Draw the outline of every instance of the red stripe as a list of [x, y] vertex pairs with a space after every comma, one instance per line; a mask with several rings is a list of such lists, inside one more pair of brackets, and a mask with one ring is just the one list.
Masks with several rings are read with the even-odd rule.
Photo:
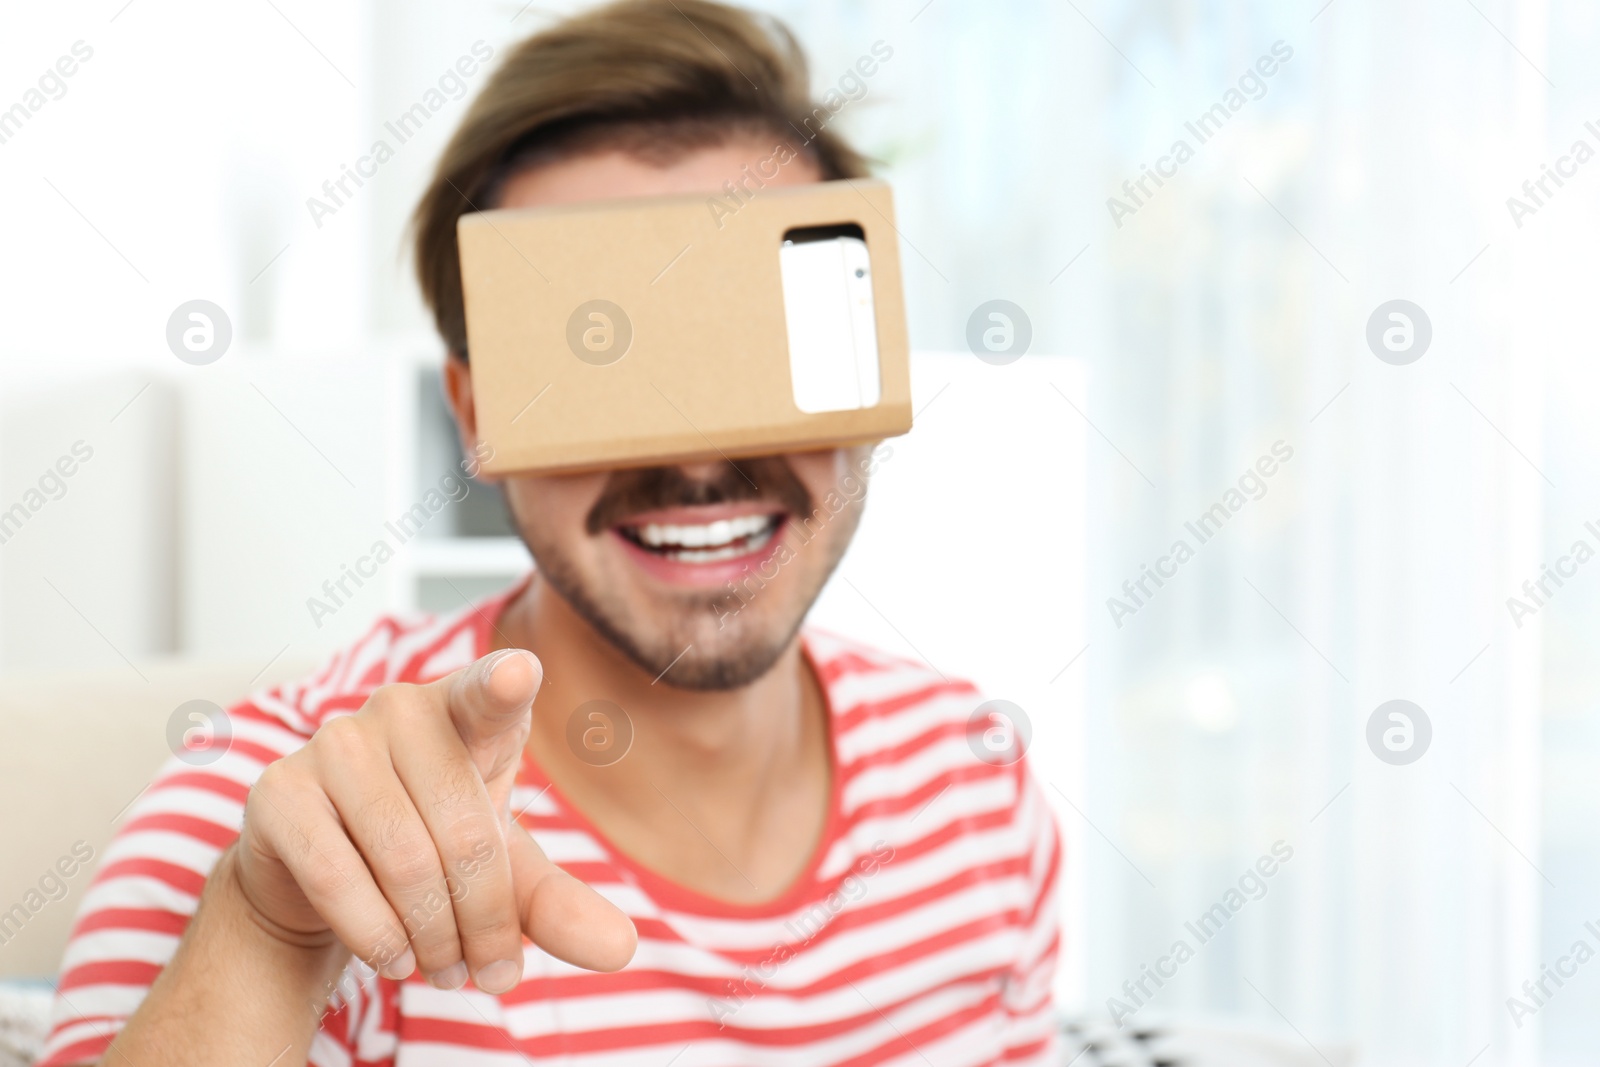
[[[587, 998], [637, 992], [686, 991], [710, 998], [729, 999], [766, 993], [802, 1000], [829, 993], [846, 985], [907, 966], [951, 948], [976, 941], [997, 931], [1015, 928], [1016, 911], [1008, 909], [986, 915], [891, 949], [881, 948], [806, 985], [775, 987], [758, 979], [748, 983], [740, 978], [715, 978], [671, 972], [629, 969], [611, 974], [585, 973], [528, 980], [501, 998], [507, 1004], [549, 1002], [565, 998]], [[746, 955], [750, 964], [771, 959], [779, 971], [793, 961], [770, 951]]]
[[842, 1061], [834, 1067], [863, 1067], [904, 1056], [912, 1051], [922, 1056], [919, 1046], [949, 1034], [973, 1021], [990, 1015], [999, 998], [996, 994], [982, 1001], [931, 1023], [907, 1032], [902, 1031], [887, 1019], [882, 1020], [895, 1031], [892, 1038], [877, 1049], [847, 1061]]
[[[1008, 826], [1012, 821], [1012, 812], [1004, 809], [980, 813], [954, 821], [918, 839], [895, 848], [896, 860], [924, 855], [957, 838], [972, 836], [977, 832]], [[1018, 856], [1018, 862], [1027, 862], [1026, 856]]]
[[946, 720], [892, 746], [873, 750], [862, 754], [850, 761], [839, 765], [839, 772], [847, 778], [852, 778], [870, 768], [904, 762], [916, 754], [949, 737], [965, 738], [969, 729], [964, 721]]
[[816, 627], [807, 627], [805, 632], [809, 640], [813, 636], [823, 639], [836, 646], [842, 646], [831, 659], [853, 658], [867, 664], [874, 671], [897, 670], [910, 671], [924, 677], [935, 672], [926, 661], [891, 654], [881, 650], [868, 648], [857, 643], [854, 639]]
[[1026, 924], [1030, 926], [1036, 921], [1040, 910], [1047, 901], [1051, 899], [1055, 891], [1061, 866], [1061, 848], [1059, 834], [1047, 808], [1045, 812], [1046, 831], [1049, 835], [1049, 848], [1045, 878], [1034, 897], [1033, 907], [1025, 917]]
[[100, 1036], [96, 1035], [63, 1047], [53, 1055], [38, 1062], [34, 1067], [72, 1067], [79, 1064], [92, 1064], [97, 1063], [109, 1047], [114, 1035]]
[[978, 692], [972, 684], [964, 681], [944, 681], [879, 699], [875, 701], [865, 701], [836, 711], [833, 722], [836, 735], [852, 729], [869, 719], [887, 717], [943, 695], [975, 696]]
[[341, 693], [328, 698], [318, 706], [314, 725], [319, 728], [334, 714], [341, 711], [357, 711], [365, 704], [370, 695], [370, 690], [351, 693]]
[[[1046, 949], [1031, 966], [1015, 968], [1013, 972], [1024, 984], [1032, 973], [1046, 967], [1053, 971], [1058, 954], [1060, 943], [1060, 936], [1058, 932], [1052, 938]], [[1021, 1017], [1034, 1014], [1050, 1006], [1052, 1001], [1052, 994], [1047, 982], [1037, 998], [1030, 1004], [1023, 1003], [1007, 1005], [1007, 1011], [1014, 1016]]]
[[131, 834], [141, 832], [169, 832], [200, 841], [219, 849], [225, 848], [239, 836], [239, 829], [222, 826], [210, 821], [192, 816], [168, 812], [156, 812], [130, 820], [122, 828], [121, 834]]
[[211, 793], [242, 806], [248, 797], [249, 786], [222, 775], [206, 771], [196, 770], [175, 772], [162, 776], [147, 791], [153, 793], [180, 788], [197, 790]]
[[474, 658], [479, 658], [488, 652], [489, 635], [508, 602], [526, 588], [532, 577], [531, 572], [509, 589], [462, 610], [452, 625], [448, 626], [442, 634], [420, 651], [409, 656], [399, 670], [399, 678], [405, 681], [422, 682], [435, 680], [424, 675], [424, 669], [431, 659], [465, 632], [472, 634], [474, 646]]
[[357, 684], [357, 688], [364, 691], [375, 689], [384, 683], [389, 666], [387, 662], [381, 659], [374, 662]]
[[228, 753], [246, 756], [264, 765], [270, 764], [283, 758], [285, 753], [257, 742], [235, 736], [232, 737], [226, 750]]
[[[994, 811], [975, 814], [947, 824], [918, 839], [894, 848], [895, 861], [921, 857], [956, 839], [1008, 825], [1014, 816], [1010, 809], [999, 809]], [[591, 885], [612, 885], [629, 882], [614, 863], [606, 861], [561, 864], [563, 870]], [[850, 875], [848, 870], [828, 883], [819, 883], [811, 896], [795, 905], [792, 913], [803, 912], [808, 905], [823, 900]], [[533, 819], [525, 816], [524, 823], [531, 823], [530, 829], [572, 829], [571, 819], [543, 817]], [[1027, 873], [1030, 867], [1030, 854], [1020, 854], [1005, 861], [1007, 873], [1018, 872]], [[636, 920], [641, 936], [645, 936], [645, 925], [654, 922], [647, 917]], [[682, 907], [686, 914], [703, 915], [698, 908]], [[682, 941], [675, 933], [668, 933], [663, 939]], [[728, 917], [712, 913], [710, 917]], [[780, 916], [791, 912], [776, 912]]]
[[870, 659], [855, 651], [845, 651], [825, 661], [813, 660], [813, 667], [819, 682], [826, 686], [832, 684], [845, 677], [873, 674], [895, 669], [893, 666]]
[[163, 968], [161, 964], [126, 960], [88, 961], [63, 973], [57, 984], [57, 989], [64, 993], [92, 985], [150, 986]]
[[925, 805], [929, 805], [938, 795], [954, 785], [1010, 776], [1009, 769], [975, 760], [969, 764], [950, 768], [907, 793], [875, 798], [861, 803], [849, 812], [846, 825], [852, 827], [868, 819], [885, 817], [920, 811]]
[[[799, 1047], [847, 1034], [872, 1024], [918, 1000], [964, 985], [994, 989], [988, 973], [960, 976], [892, 1002], [875, 1004], [862, 1000], [861, 1011], [824, 1022], [781, 1028], [746, 1028], [730, 1022], [720, 1027], [707, 1013], [707, 1018], [544, 1034], [518, 1039], [496, 1026], [418, 1016], [401, 1020], [401, 1042], [426, 1042], [497, 1050], [508, 1049], [529, 1057], [598, 1052], [720, 1039], [766, 1048]], [[995, 1013], [999, 993], [991, 991], [986, 997], [906, 1036], [921, 1035], [925, 1040], [977, 1018]], [[848, 1062], [877, 1062], [860, 1058]]]
[[303, 732], [295, 728], [277, 715], [262, 708], [249, 700], [234, 705], [228, 712], [231, 718], [252, 722], [267, 727], [288, 732], [303, 737]]
[[[954, 785], [1015, 776], [1011, 768], [974, 761], [970, 765], [954, 767], [930, 779], [913, 791], [874, 799], [849, 810], [840, 828], [843, 832], [869, 819], [890, 817], [908, 812], [917, 812]], [[558, 808], [554, 814], [524, 813], [519, 821], [531, 832], [552, 831], [588, 833], [565, 809]], [[563, 869], [584, 880], [619, 881], [615, 866], [604, 860], [562, 862]], [[1004, 821], [1013, 818], [1014, 804], [983, 815], [997, 815]]]
[[[359, 641], [339, 651], [332, 657], [324, 670], [312, 687], [319, 690], [332, 688], [337, 691], [339, 687], [338, 683], [343, 673], [345, 665], [360, 651], [364, 649], [372, 637], [372, 631]], [[316, 713], [316, 705], [310, 701], [308, 692], [307, 703], [300, 709], [314, 717]], [[380, 626], [387, 620], [380, 620]]]
[[[1009, 881], [1025, 871], [1025, 864], [1019, 860], [1003, 860], [987, 865], [965, 869], [940, 882], [922, 887], [900, 896], [840, 911], [810, 939], [753, 950], [721, 950], [718, 955], [736, 964], [745, 965], [758, 964], [785, 950], [796, 954], [825, 948], [837, 937], [856, 930], [868, 929], [918, 908], [924, 907], [978, 885]], [[999, 914], [1020, 918], [1020, 912], [1015, 909], [1006, 909]], [[872, 891], [868, 882], [867, 897], [871, 897]], [[1004, 888], [997, 887], [997, 896]]]
[[119, 878], [144, 877], [159, 881], [180, 892], [198, 897], [204, 884], [204, 876], [188, 868], [164, 861], [146, 857], [132, 857], [107, 864], [98, 871], [93, 882], [98, 886]]
[[1004, 1052], [1004, 1059], [1008, 1061], [1032, 1059], [1037, 1057], [1043, 1053], [1050, 1047], [1054, 1040], [1053, 1036], [1046, 1037], [1021, 1046], [1007, 1046]]
[[161, 909], [129, 908], [116, 908], [112, 907], [86, 912], [75, 923], [71, 935], [74, 939], [82, 935], [103, 930], [132, 931], [180, 936], [187, 927], [190, 916]]
[[75, 1015], [63, 1023], [63, 1028], [86, 1024], [103, 1030], [110, 1028], [114, 1030], [122, 1025], [126, 1020], [126, 1016], [101, 1014], [91, 1015]]
[[[473, 633], [475, 637], [486, 633], [488, 627], [478, 619], [476, 610], [468, 609], [466, 615], [437, 638], [419, 651], [411, 654], [402, 666], [399, 675], [404, 680], [418, 683], [435, 680], [426, 676], [424, 669], [430, 660], [447, 646], [457, 640], [463, 632]], [[477, 609], [492, 617], [498, 614], [498, 607], [491, 609]], [[480, 639], [474, 642], [479, 649], [487, 643]]]

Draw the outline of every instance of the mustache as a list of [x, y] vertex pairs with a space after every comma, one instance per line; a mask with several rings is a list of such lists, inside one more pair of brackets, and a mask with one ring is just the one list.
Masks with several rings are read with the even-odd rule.
[[732, 503], [754, 500], [773, 500], [791, 515], [804, 515], [812, 512], [812, 496], [785, 460], [775, 456], [723, 462], [710, 479], [688, 477], [680, 466], [665, 466], [612, 472], [584, 522], [589, 535], [597, 535], [637, 513], [664, 508]]

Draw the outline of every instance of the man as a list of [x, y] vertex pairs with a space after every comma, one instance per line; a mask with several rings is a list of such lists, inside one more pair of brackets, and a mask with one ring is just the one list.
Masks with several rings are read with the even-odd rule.
[[[386, 620], [312, 679], [255, 696], [232, 710], [232, 747], [209, 766], [170, 765], [133, 809], [97, 875], [65, 958], [47, 1064], [486, 1064], [1049, 1063], [1058, 840], [1040, 793], [1016, 760], [980, 760], [968, 740], [976, 693], [915, 664], [799, 627], [857, 528], [873, 450], [864, 448], [562, 476], [513, 475], [502, 480], [509, 509], [538, 569], [516, 588], [445, 619]], [[749, 163], [782, 157], [776, 186], [861, 175], [865, 167], [807, 99], [805, 63], [787, 31], [748, 13], [696, 0], [630, 0], [567, 20], [515, 49], [468, 112], [417, 212], [419, 278], [451, 354], [444, 375], [465, 450], [479, 454], [454, 232], [464, 211], [674, 193], [717, 193]], [[782, 552], [785, 563], [749, 597], [730, 598], [727, 586]]]

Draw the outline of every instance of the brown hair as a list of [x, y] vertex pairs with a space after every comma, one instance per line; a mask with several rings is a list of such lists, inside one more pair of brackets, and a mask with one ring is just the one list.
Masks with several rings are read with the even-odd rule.
[[475, 100], [443, 152], [432, 179], [414, 212], [415, 263], [422, 294], [451, 353], [465, 359], [467, 347], [456, 225], [462, 214], [494, 207], [502, 184], [515, 172], [540, 161], [611, 147], [648, 160], [668, 162], [686, 150], [720, 144], [739, 134], [775, 135], [812, 160], [826, 179], [864, 176], [868, 161], [825, 125], [832, 112], [811, 102], [806, 58], [792, 33], [777, 19], [706, 0], [619, 0], [560, 22], [524, 41], [512, 50]]

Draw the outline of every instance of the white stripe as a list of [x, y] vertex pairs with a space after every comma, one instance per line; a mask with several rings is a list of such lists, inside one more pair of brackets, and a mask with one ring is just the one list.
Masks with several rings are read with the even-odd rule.
[[854, 811], [878, 799], [899, 799], [951, 772], [969, 771], [980, 763], [962, 736], [951, 736], [943, 739], [897, 762], [875, 766], [861, 771], [845, 784], [841, 795], [845, 812]]
[[442, 677], [470, 664], [475, 660], [477, 644], [476, 635], [473, 629], [464, 627], [447, 643], [434, 653], [430, 657], [421, 667], [421, 677], [426, 678]]
[[119, 962], [132, 962], [165, 965], [175, 952], [179, 939], [175, 935], [130, 929], [103, 929], [89, 932], [73, 940], [65, 953], [60, 969], [62, 974], [86, 963]]
[[608, 853], [593, 836], [580, 830], [560, 828], [538, 828], [528, 825], [529, 831], [552, 862], [559, 864], [602, 862], [608, 860]]
[[79, 916], [86, 916], [110, 908], [142, 908], [167, 911], [174, 914], [193, 915], [199, 898], [174, 888], [156, 879], [141, 875], [125, 875], [90, 887], [80, 906]]
[[836, 741], [839, 762], [848, 764], [873, 753], [896, 747], [940, 726], [959, 724], [964, 725], [981, 701], [972, 695], [944, 692], [897, 712], [868, 717], [853, 727], [840, 733]]

